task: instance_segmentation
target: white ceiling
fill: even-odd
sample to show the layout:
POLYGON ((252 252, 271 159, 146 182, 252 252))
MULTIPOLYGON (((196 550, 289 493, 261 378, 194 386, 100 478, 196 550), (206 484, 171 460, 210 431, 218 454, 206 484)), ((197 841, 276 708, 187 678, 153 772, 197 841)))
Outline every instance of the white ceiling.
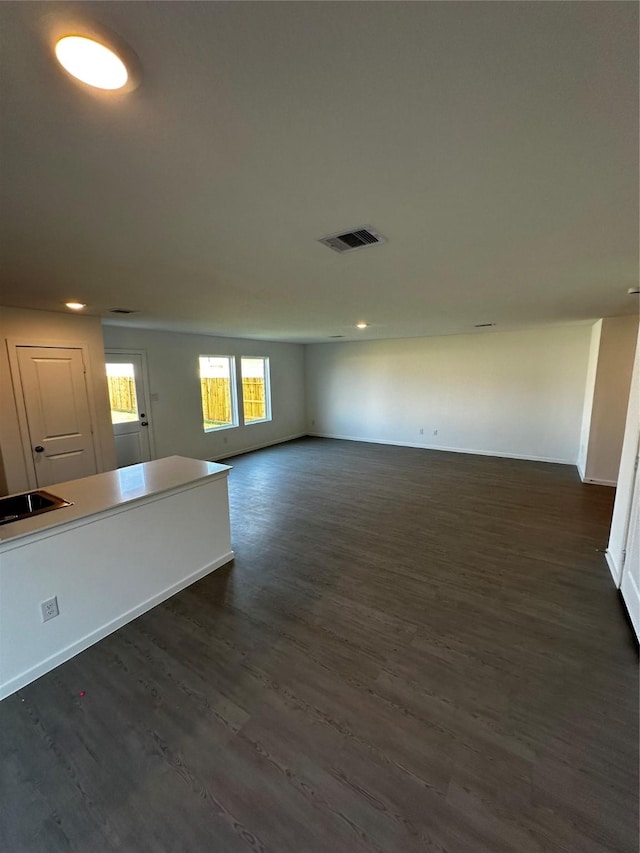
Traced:
POLYGON ((244 337, 307 342, 341 334, 348 338, 401 337, 468 332, 478 323, 495 321, 497 329, 580 321, 638 311, 627 289, 638 284, 638 4, 623 2, 423 2, 149 2, 1 3, 2 195, 0 222, 3 304, 59 311, 70 297, 88 303, 87 313, 106 315, 113 306, 138 310, 124 324, 244 337), (72 80, 54 63, 48 38, 65 17, 109 26, 136 51, 144 74, 140 87, 128 94, 98 92, 72 80), (340 256, 316 242, 318 237, 366 224, 388 237, 386 244, 340 256), (352 328, 359 319, 372 324, 364 333, 352 328))

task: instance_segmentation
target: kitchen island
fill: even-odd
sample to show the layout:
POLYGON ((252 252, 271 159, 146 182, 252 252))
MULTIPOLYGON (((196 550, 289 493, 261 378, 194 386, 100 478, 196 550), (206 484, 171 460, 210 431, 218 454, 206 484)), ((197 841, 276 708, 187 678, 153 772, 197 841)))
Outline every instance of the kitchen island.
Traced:
POLYGON ((233 558, 231 549, 227 481, 229 466, 174 456, 47 487, 45 491, 69 501, 71 505, 0 526, 0 700, 6 697, 233 558), (43 622, 42 604, 56 597, 59 615, 43 622))

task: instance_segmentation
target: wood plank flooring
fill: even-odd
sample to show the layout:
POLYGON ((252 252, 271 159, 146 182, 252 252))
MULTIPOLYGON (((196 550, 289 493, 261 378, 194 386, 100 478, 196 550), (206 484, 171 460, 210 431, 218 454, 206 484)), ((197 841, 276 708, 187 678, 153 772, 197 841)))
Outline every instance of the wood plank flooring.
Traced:
POLYGON ((276 853, 414 853, 632 853, 638 846, 638 652, 600 550, 606 546, 614 490, 581 484, 572 467, 317 439, 305 439, 231 459, 232 533, 237 559, 0 704, 0 850, 7 853, 108 853, 221 853, 252 850, 276 853))

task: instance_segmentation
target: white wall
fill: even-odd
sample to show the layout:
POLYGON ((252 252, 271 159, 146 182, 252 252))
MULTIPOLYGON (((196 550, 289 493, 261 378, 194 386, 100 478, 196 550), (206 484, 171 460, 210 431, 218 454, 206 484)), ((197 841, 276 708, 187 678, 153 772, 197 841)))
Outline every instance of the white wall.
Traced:
POLYGON ((306 370, 309 432, 320 435, 570 463, 577 462, 591 333, 589 324, 524 331, 401 340, 309 345, 306 351, 306 370))
POLYGON ((612 486, 616 485, 621 456, 638 328, 638 316, 606 318, 601 321, 596 372, 592 402, 588 441, 583 478, 586 482, 592 482, 612 486))
POLYGON ((608 563, 615 581, 618 586, 621 578, 623 552, 626 542, 626 535, 634 484, 634 469, 640 434, 640 333, 638 331, 632 379, 626 417, 618 480, 607 554, 608 563))
POLYGON ((584 481, 586 468, 588 447, 596 379, 602 324, 602 320, 598 320, 592 327, 586 379, 583 415, 577 465, 580 476, 584 481))
POLYGON ((299 436, 306 432, 304 401, 304 353, 301 345, 215 337, 113 326, 104 326, 105 349, 143 349, 146 353, 151 398, 150 422, 155 441, 157 458, 175 454, 201 459, 216 459, 299 436), (265 356, 270 360, 272 407, 272 421, 205 433, 203 429, 198 360, 200 355, 265 356))
POLYGON ((86 344, 90 360, 87 366, 87 389, 94 406, 97 422, 93 425, 96 443, 98 471, 112 470, 116 464, 115 451, 104 366, 104 350, 100 318, 70 314, 2 307, 0 313, 0 445, 5 478, 4 493, 25 491, 30 487, 22 444, 11 376, 8 359, 7 340, 12 339, 30 343, 71 345, 86 344))

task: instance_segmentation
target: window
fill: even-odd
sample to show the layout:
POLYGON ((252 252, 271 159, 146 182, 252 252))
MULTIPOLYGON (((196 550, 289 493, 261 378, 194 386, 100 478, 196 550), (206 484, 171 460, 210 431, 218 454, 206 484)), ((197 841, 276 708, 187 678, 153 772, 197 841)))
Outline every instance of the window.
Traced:
POLYGON ((237 426, 238 422, 235 374, 235 358, 228 356, 200 356, 199 360, 204 431, 210 431, 237 426))
POLYGON ((271 420, 271 409, 269 375, 269 359, 262 357, 242 357, 241 365, 244 423, 249 424, 271 420))
POLYGON ((107 363, 106 367, 112 424, 116 424, 137 421, 139 417, 135 383, 134 365, 130 363, 126 364, 107 363))

